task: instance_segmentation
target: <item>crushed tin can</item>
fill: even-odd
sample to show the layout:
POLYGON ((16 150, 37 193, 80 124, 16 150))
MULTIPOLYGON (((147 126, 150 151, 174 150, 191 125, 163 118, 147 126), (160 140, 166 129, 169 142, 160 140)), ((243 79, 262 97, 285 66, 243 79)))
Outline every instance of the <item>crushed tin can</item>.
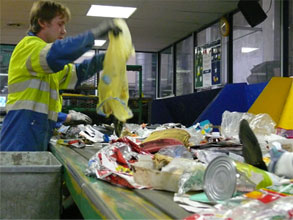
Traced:
POLYGON ((204 177, 204 190, 209 200, 214 202, 219 201, 223 201, 231 198, 237 192, 249 192, 258 189, 273 185, 278 185, 282 183, 281 178, 273 174, 260 169, 248 164, 237 161, 227 156, 219 156, 210 162, 205 172, 204 177))

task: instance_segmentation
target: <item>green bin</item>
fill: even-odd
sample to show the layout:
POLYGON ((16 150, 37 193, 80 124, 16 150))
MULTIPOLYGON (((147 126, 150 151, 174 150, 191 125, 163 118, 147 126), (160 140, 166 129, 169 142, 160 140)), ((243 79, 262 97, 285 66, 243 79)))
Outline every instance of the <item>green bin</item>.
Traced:
POLYGON ((61 170, 62 164, 49 152, 0 152, 0 219, 59 219, 61 211, 61 170))

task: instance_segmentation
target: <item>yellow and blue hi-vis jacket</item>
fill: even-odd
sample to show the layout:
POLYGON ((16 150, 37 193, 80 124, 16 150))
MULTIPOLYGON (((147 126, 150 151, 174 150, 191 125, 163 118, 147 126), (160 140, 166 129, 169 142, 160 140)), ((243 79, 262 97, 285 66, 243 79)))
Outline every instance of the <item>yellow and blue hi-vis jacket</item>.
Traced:
POLYGON ((47 150, 49 141, 52 135, 60 111, 62 107, 59 96, 59 90, 68 89, 73 89, 83 81, 89 78, 102 69, 103 63, 104 55, 97 55, 90 59, 86 60, 79 64, 73 64, 73 61, 92 48, 94 44, 94 35, 89 31, 74 37, 69 37, 62 40, 58 40, 53 43, 47 43, 30 32, 18 43, 13 52, 11 58, 8 73, 8 98, 6 108, 7 114, 3 122, 0 138, 0 151, 42 151, 47 150))

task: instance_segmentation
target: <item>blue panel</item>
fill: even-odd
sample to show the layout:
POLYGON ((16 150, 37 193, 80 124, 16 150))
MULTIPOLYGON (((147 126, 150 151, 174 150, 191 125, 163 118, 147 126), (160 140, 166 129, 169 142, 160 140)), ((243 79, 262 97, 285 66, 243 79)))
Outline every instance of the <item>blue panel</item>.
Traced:
POLYGON ((176 123, 180 123, 186 126, 191 126, 194 121, 219 92, 222 89, 216 89, 212 90, 206 91, 186 95, 169 98, 163 99, 153 100, 152 104, 151 117, 151 123, 153 124, 157 123, 161 124, 171 122, 176 123))
POLYGON ((151 106, 151 124, 157 124, 155 123, 162 124, 172 122, 173 122, 173 120, 171 116, 167 107, 167 105, 165 99, 162 99, 158 100, 153 100, 151 106))
POLYGON ((250 108, 255 101, 266 86, 268 83, 269 82, 265 82, 263 83, 253 84, 246 86, 246 94, 248 106, 248 110, 250 108))
POLYGON ((224 111, 247 112, 250 107, 254 102, 259 95, 267 84, 268 83, 263 83, 248 85, 245 83, 239 83, 235 84, 227 84, 208 106, 206 108, 195 121, 194 124, 198 122, 203 121, 207 119, 214 125, 221 125, 222 115, 224 111))

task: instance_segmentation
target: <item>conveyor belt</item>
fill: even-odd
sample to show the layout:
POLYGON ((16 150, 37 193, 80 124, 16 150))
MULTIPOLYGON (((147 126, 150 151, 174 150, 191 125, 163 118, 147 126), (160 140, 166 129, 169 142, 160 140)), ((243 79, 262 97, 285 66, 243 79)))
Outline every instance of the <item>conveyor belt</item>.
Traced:
POLYGON ((170 192, 154 190, 131 190, 109 184, 107 182, 86 176, 85 172, 89 158, 93 156, 98 151, 99 147, 86 147, 81 149, 65 147, 60 145, 55 145, 51 147, 53 153, 61 162, 65 166, 64 178, 75 201, 84 217, 85 218, 127 219, 181 219, 192 214, 186 211, 173 201, 173 197, 174 193, 170 192))

